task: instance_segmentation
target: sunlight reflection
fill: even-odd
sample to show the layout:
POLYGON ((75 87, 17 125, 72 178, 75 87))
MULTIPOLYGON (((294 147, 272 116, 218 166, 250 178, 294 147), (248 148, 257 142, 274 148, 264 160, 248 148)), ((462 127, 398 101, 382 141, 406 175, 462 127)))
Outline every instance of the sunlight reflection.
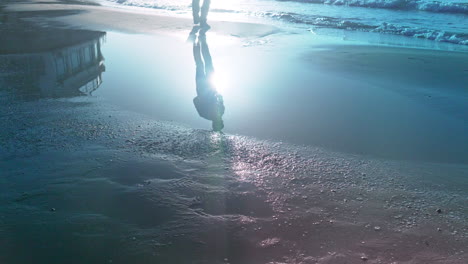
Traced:
POLYGON ((225 95, 225 92, 228 90, 229 86, 229 80, 227 75, 223 72, 215 71, 211 77, 210 80, 211 83, 216 90, 216 91, 222 95, 225 95))
POLYGON ((223 135, 219 133, 211 133, 210 136, 210 143, 214 145, 217 145, 221 144, 221 143, 223 139, 223 135))

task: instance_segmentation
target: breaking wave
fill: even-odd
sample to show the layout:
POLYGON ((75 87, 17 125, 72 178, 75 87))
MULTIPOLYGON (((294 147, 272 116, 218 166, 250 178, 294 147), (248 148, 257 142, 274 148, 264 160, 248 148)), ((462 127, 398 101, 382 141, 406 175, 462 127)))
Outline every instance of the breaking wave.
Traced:
POLYGON ((435 30, 405 26, 383 22, 379 25, 371 25, 333 17, 315 16, 305 16, 293 13, 265 13, 262 15, 292 23, 307 24, 316 27, 342 29, 358 31, 391 34, 424 39, 432 40, 436 41, 462 45, 468 45, 468 34, 460 33, 448 32, 440 30, 435 30))
POLYGON ((416 10, 439 13, 455 13, 468 15, 468 3, 464 2, 459 2, 447 1, 445 2, 437 1, 407 0, 277 0, 280 1, 290 1, 306 3, 319 4, 335 5, 356 7, 375 8, 389 9, 402 10, 416 10))

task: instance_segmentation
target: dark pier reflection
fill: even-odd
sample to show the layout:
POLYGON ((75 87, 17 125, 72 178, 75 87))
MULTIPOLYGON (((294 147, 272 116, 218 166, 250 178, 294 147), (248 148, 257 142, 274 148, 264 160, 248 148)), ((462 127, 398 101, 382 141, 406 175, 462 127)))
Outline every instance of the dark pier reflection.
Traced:
POLYGON ((224 103, 222 95, 218 92, 213 79, 214 75, 214 68, 212 59, 207 42, 206 32, 207 28, 199 30, 200 28, 196 26, 191 30, 188 40, 193 42, 193 54, 196 66, 196 89, 197 95, 193 100, 196 110, 200 116, 208 120, 212 121, 212 127, 214 131, 221 131, 224 127, 224 123, 222 117, 225 110, 224 103))
MULTIPOLYGON (((106 33, 102 32, 79 30, 58 30, 52 35, 48 32, 35 34, 36 42, 28 46, 24 45, 11 50, 2 50, 0 57, 0 89, 12 94, 21 99, 30 100, 41 98, 53 98, 72 97, 84 95, 89 95, 102 84, 102 74, 105 70, 104 58, 101 52, 101 46, 106 33)), ((9 41, 15 41, 13 36, 9 41)))

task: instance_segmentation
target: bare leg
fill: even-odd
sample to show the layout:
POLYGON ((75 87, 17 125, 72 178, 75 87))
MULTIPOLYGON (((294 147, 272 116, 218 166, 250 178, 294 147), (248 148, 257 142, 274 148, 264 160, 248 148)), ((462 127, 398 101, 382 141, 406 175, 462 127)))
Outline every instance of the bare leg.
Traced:
POLYGON ((203 89, 202 85, 199 84, 203 83, 204 79, 206 79, 204 65, 202 58, 201 52, 201 48, 200 43, 194 42, 193 49, 193 54, 196 66, 196 87, 197 95, 200 95, 203 89))
POLYGON ((192 0, 192 8, 193 18, 194 24, 198 24, 200 21, 200 3, 199 5, 200 0, 192 0))
POLYGON ((201 35, 199 38, 200 43, 201 47, 201 51, 205 65, 205 71, 207 78, 210 78, 214 70, 212 59, 209 49, 206 39, 206 37, 205 35, 201 35))
POLYGON ((205 25, 207 25, 206 20, 207 22, 207 16, 209 11, 210 5, 211 0, 204 0, 203 4, 201 8, 201 11, 200 22, 202 26, 205 25))

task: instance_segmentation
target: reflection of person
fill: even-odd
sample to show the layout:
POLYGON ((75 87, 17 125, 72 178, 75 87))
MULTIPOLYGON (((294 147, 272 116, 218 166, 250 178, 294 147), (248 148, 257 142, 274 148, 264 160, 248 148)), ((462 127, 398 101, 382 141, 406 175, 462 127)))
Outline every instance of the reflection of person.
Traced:
POLYGON ((203 4, 200 10, 200 0, 192 0, 192 7, 194 24, 199 24, 199 22, 202 27, 210 27, 207 23, 207 17, 210 5, 210 0, 203 0, 203 4))
POLYGON ((194 41, 193 46, 193 53, 196 65, 196 89, 197 95, 193 100, 196 109, 201 117, 212 121, 212 126, 214 131, 220 131, 224 128, 224 124, 222 118, 225 110, 223 98, 216 90, 211 79, 213 75, 214 69, 211 56, 209 50, 206 40, 206 35, 202 32, 198 38, 198 41, 194 41))

